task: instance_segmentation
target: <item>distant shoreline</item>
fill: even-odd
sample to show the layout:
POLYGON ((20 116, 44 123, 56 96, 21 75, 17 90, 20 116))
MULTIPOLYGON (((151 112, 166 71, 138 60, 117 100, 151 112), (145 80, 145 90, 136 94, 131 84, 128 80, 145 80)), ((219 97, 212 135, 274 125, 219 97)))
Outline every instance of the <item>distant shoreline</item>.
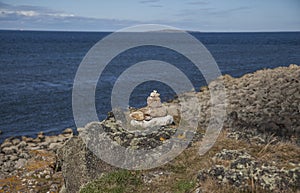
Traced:
MULTIPOLYGON (((112 33, 117 31, 118 30, 112 31, 108 30, 102 31, 93 30, 95 31, 86 30, 88 31, 74 30, 52 30, 34 29, 0 29, 0 31, 10 31, 29 32, 61 32, 80 33, 112 33)), ((231 34, 240 33, 300 33, 300 31, 199 31, 187 30, 183 30, 191 33, 217 33, 224 34, 224 33, 228 34, 233 33, 231 34)), ((138 33, 136 32, 128 32, 131 33, 138 33)), ((127 31, 126 33, 128 33, 127 31)))

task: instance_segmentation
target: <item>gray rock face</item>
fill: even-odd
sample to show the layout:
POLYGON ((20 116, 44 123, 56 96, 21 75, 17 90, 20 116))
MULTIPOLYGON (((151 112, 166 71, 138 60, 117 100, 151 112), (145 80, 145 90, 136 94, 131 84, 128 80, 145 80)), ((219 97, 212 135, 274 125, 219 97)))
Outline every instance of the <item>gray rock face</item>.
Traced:
POLYGON ((216 180, 220 183, 228 183, 240 188, 241 190, 246 192, 250 189, 249 180, 253 180, 253 183, 257 184, 266 191, 281 192, 291 188, 299 189, 300 179, 300 165, 299 165, 292 169, 280 169, 273 165, 267 164, 257 160, 246 152, 242 150, 231 150, 223 149, 221 152, 216 154, 213 159, 218 161, 223 160, 230 164, 228 166, 220 165, 216 165, 209 169, 203 170, 200 171, 198 177, 199 181, 205 181, 208 177, 212 178, 216 180))
MULTIPOLYGON (((298 138, 298 143, 300 143, 299 137, 300 133, 299 129, 300 125, 300 72, 300 67, 296 65, 291 65, 288 67, 279 67, 274 69, 260 70, 254 73, 247 74, 239 78, 233 78, 229 75, 225 75, 220 78, 224 81, 224 84, 226 91, 227 105, 226 109, 228 114, 225 124, 228 128, 232 128, 239 131, 255 134, 262 133, 270 135, 270 134, 274 134, 279 137, 287 139, 294 137, 298 138)), ((201 110, 199 126, 204 129, 206 128, 211 118, 210 89, 214 86, 214 81, 209 84, 208 88, 204 87, 197 95, 199 99, 199 106, 201 110)))
POLYGON ((116 169, 96 157, 85 145, 80 137, 74 137, 67 141, 63 148, 58 151, 58 155, 61 161, 63 161, 62 166, 62 171, 63 173, 66 192, 71 193, 78 192, 81 186, 89 181, 98 177, 104 172, 108 172, 116 169))

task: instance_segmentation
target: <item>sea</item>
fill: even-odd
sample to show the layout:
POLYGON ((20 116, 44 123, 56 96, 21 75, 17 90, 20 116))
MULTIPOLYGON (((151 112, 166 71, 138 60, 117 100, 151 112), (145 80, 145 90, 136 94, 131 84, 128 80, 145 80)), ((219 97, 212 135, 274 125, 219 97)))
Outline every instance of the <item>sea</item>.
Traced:
MULTIPOLYGON (((43 31, 20 31, 0 30, 0 131, 0 142, 9 137, 29 136, 34 137, 37 133, 42 131, 47 135, 56 135, 66 128, 71 128, 75 130, 76 126, 74 120, 72 108, 72 92, 75 75, 80 64, 87 53, 98 41, 111 34, 111 32, 65 32, 43 31)), ((220 33, 212 33, 190 32, 190 34, 200 41, 208 50, 215 60, 222 74, 228 74, 234 77, 239 77, 247 73, 251 73, 261 69, 300 64, 300 32, 220 33)), ((109 102, 105 102, 110 96, 111 92, 103 92, 103 88, 110 90, 126 64, 145 60, 154 59, 158 60, 163 59, 171 64, 175 63, 184 68, 187 59, 181 57, 176 53, 153 46, 149 46, 138 49, 132 49, 115 57, 113 67, 109 68, 103 81, 106 85, 97 84, 95 96, 96 109, 99 120, 104 119, 111 107, 109 102)), ((167 101, 173 98, 176 94, 169 85, 156 81, 148 81, 137 86, 132 92, 130 96, 129 106, 140 107, 146 105, 146 98, 152 90, 158 90, 163 101, 167 101)), ((201 74, 195 72, 191 69, 188 75, 196 90, 207 83, 201 74)))

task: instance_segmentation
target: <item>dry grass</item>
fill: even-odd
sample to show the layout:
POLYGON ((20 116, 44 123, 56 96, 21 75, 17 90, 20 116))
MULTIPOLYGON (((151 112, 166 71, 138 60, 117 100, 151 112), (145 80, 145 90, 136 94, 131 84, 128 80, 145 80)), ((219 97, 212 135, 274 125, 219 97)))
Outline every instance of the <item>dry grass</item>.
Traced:
MULTIPOLYGON (((185 150, 177 157, 166 165, 149 171, 143 171, 144 175, 150 172, 157 171, 166 171, 171 172, 171 175, 163 176, 159 177, 155 182, 155 180, 151 183, 145 184, 139 188, 140 192, 176 192, 181 190, 176 190, 176 187, 180 187, 181 181, 190 182, 195 186, 187 186, 191 189, 182 192, 193 192, 199 185, 196 177, 198 174, 199 170, 209 168, 215 164, 229 165, 229 162, 225 160, 217 160, 215 163, 211 158, 223 149, 243 149, 251 155, 262 161, 269 162, 275 162, 279 168, 284 167, 289 167, 288 162, 292 162, 299 163, 300 159, 300 148, 295 144, 288 142, 280 142, 274 145, 272 140, 266 145, 250 144, 245 141, 232 139, 227 137, 228 133, 226 131, 222 131, 213 147, 204 155, 200 156, 198 153, 200 142, 194 143, 193 146, 185 150)), ((204 189, 210 192, 238 193, 243 192, 242 190, 231 185, 221 185, 216 182, 216 180, 209 179, 202 183, 201 184, 201 189, 204 189)), ((261 189, 255 184, 253 180, 249 180, 249 189, 244 191, 245 192, 254 193, 267 192, 261 189)))
POLYGON ((18 177, 16 176, 12 176, 4 179, 0 179, 0 187, 2 187, 2 190, 0 190, 0 193, 8 192, 10 191, 6 191, 6 189, 9 190, 14 190, 15 192, 24 190, 25 188, 22 184, 22 183, 18 177))

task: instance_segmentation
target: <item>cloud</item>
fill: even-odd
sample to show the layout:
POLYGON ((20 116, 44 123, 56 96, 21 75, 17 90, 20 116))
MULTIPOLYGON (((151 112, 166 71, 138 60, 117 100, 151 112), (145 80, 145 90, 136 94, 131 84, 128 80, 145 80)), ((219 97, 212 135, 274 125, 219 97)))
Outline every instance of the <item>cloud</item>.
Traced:
POLYGON ((240 6, 242 7, 238 7, 224 10, 216 10, 211 12, 211 14, 220 15, 230 14, 241 11, 245 10, 249 10, 252 8, 249 6, 240 6))
MULTIPOLYGON (((199 18, 199 16, 213 17, 217 16, 224 17, 235 13, 236 12, 252 9, 248 6, 240 6, 242 7, 238 7, 229 9, 220 9, 208 7, 199 7, 188 9, 183 9, 178 12, 173 16, 178 17, 183 20, 189 18, 199 18)), ((194 3, 196 3, 195 1, 194 3)))
POLYGON ((139 3, 147 5, 150 7, 155 7, 156 8, 163 7, 163 5, 159 4, 160 2, 160 0, 143 0, 139 1, 139 3))
POLYGON ((193 5, 205 5, 210 4, 206 1, 191 1, 193 2, 189 2, 186 4, 193 5))
POLYGON ((59 12, 42 7, 36 6, 15 6, 7 4, 0 2, 0 18, 11 17, 16 17, 20 16, 29 17, 39 17, 43 16, 62 17, 72 17, 75 15, 71 14, 68 14, 63 12, 59 12))
POLYGON ((33 29, 40 30, 38 29, 49 30, 88 30, 114 30, 133 25, 139 24, 141 22, 130 20, 123 20, 100 18, 93 18, 77 16, 73 14, 52 10, 44 7, 34 6, 15 6, 7 4, 0 2, 0 25, 2 29, 33 29))
POLYGON ((160 0, 140 0, 142 1, 138 1, 143 4, 156 3, 160 2, 160 0))

